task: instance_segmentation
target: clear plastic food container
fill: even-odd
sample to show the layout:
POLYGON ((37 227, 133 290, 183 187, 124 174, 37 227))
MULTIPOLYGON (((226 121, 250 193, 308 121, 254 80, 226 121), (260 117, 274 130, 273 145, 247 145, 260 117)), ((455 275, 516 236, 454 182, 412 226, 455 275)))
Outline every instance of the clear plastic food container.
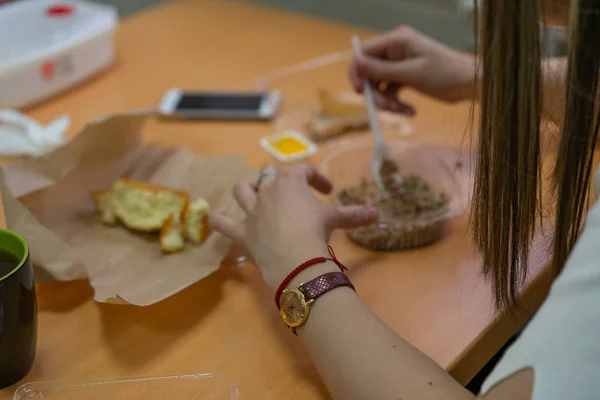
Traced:
MULTIPOLYGON (((460 187, 455 180, 456 172, 463 167, 461 163, 461 155, 452 149, 400 141, 387 141, 394 156, 401 175, 405 180, 416 175, 422 178, 434 193, 443 193, 447 200, 446 204, 433 211, 420 214, 393 216, 380 214, 379 219, 376 224, 362 228, 347 231, 349 237, 357 243, 369 249, 381 251, 393 251, 418 247, 433 243, 443 237, 447 220, 464 212, 464 207, 461 200, 460 187)), ((372 140, 368 139, 340 144, 325 158, 320 167, 322 172, 330 179, 336 188, 333 194, 335 203, 343 204, 340 194, 344 189, 357 186, 363 181, 372 181, 370 162, 374 151, 372 140)))
MULTIPOLYGON (((353 117, 346 121, 349 128, 337 133, 315 132, 314 127, 321 112, 319 102, 320 92, 324 91, 333 97, 347 102, 363 104, 362 96, 352 92, 349 80, 341 85, 339 81, 332 82, 331 76, 347 75, 347 66, 353 54, 350 40, 348 40, 347 47, 338 52, 326 54, 275 70, 270 71, 263 75, 255 78, 256 87, 260 90, 276 89, 282 92, 286 101, 283 108, 274 121, 273 125, 275 133, 287 131, 297 131, 302 133, 319 145, 349 135, 356 137, 369 134, 367 121, 353 121, 353 117)), ((403 115, 380 111, 378 113, 381 129, 385 132, 395 133, 401 137, 411 136, 413 128, 411 120, 403 115)))
MULTIPOLYGON (((341 138, 349 136, 359 137, 370 133, 366 120, 362 122, 358 121, 352 122, 348 121, 345 125, 351 126, 357 122, 357 126, 351 128, 345 129, 338 133, 319 134, 313 129, 320 113, 319 108, 317 94, 325 85, 320 86, 316 86, 313 97, 310 104, 305 104, 288 106, 278 115, 274 125, 278 131, 289 131, 291 130, 301 132, 311 139, 320 144, 341 138)), ((412 124, 408 118, 402 115, 383 111, 377 113, 380 124, 380 128, 384 133, 395 134, 399 137, 407 137, 412 135, 412 124)), ((362 96, 356 94, 348 91, 341 91, 331 90, 330 94, 335 97, 349 102, 363 104, 362 96)))
POLYGON ((38 382, 26 384, 17 389, 12 400, 35 400, 40 399, 63 400, 180 400, 226 400, 239 398, 239 392, 235 385, 216 374, 194 374, 188 375, 142 378, 108 381, 86 382, 38 382))

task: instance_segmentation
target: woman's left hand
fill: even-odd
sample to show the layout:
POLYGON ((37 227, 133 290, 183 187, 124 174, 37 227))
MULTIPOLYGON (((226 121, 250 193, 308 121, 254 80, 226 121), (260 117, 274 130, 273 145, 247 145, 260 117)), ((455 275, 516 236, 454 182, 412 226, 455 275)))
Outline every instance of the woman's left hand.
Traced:
POLYGON ((351 206, 339 207, 321 202, 312 191, 311 187, 325 194, 331 192, 332 186, 328 180, 309 165, 300 165, 292 167, 276 169, 270 166, 263 171, 266 176, 258 187, 255 182, 242 182, 234 187, 234 196, 247 215, 245 222, 239 223, 222 214, 214 213, 210 215, 210 223, 213 229, 232 239, 246 249, 255 261, 268 285, 275 290, 288 274, 300 264, 309 259, 321 256, 329 256, 327 252, 327 242, 333 230, 359 227, 373 223, 377 218, 377 210, 368 206, 351 206))

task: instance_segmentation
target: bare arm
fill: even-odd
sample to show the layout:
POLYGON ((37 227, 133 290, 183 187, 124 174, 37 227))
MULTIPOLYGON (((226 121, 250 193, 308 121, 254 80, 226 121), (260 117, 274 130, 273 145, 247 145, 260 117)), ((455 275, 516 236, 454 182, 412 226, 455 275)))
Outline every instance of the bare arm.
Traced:
MULTIPOLYGON (((352 290, 347 288, 342 288, 331 291, 316 301, 306 324, 297 330, 299 337, 309 352, 319 372, 335 399, 401 399, 405 400, 420 399, 474 399, 473 395, 465 389, 446 372, 428 357, 401 338, 379 320, 352 290)), ((293 282, 291 286, 296 286, 326 272, 336 271, 336 265, 332 263, 315 269, 308 270, 293 282)))
MULTIPOLYGON (((307 349, 329 390, 336 399, 475 400, 473 396, 432 360, 397 335, 378 319, 351 288, 338 288, 317 299, 304 326, 297 328, 299 339, 307 349)), ((247 217, 244 222, 236 222, 221 214, 211 214, 210 221, 214 229, 237 241, 252 255, 266 282, 274 292, 286 276, 298 265, 310 258, 321 256, 327 257, 326 244, 333 229, 357 227, 372 223, 378 216, 370 206, 354 206, 338 207, 320 202, 309 189, 309 184, 325 193, 331 191, 331 183, 306 164, 290 168, 279 169, 276 176, 269 176, 275 169, 267 166, 269 173, 259 186, 252 182, 238 184, 234 192, 241 207, 246 211, 247 217)), ((311 266, 295 278, 288 287, 295 287, 325 273, 337 271, 337 266, 332 262, 311 266)))

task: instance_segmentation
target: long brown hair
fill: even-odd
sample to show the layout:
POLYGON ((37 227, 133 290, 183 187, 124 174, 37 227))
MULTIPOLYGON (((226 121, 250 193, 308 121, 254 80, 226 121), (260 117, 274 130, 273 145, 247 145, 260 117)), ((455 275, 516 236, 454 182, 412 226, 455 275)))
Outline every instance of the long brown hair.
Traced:
MULTIPOLYGON (((541 62, 542 58, 539 20, 543 13, 541 0, 483 0, 481 17, 481 62, 482 66, 480 126, 472 213, 471 217, 474 240, 483 257, 485 275, 492 281, 497 306, 503 308, 515 305, 518 290, 526 278, 529 254, 535 230, 541 217, 542 201, 540 141, 540 126, 542 118, 543 92, 541 62)), ((587 205, 595 142, 598 134, 598 89, 600 61, 600 46, 594 46, 600 35, 600 0, 574 0, 571 8, 569 61, 562 132, 554 174, 556 201, 555 229, 553 247, 553 272, 559 274, 580 232, 587 205)))

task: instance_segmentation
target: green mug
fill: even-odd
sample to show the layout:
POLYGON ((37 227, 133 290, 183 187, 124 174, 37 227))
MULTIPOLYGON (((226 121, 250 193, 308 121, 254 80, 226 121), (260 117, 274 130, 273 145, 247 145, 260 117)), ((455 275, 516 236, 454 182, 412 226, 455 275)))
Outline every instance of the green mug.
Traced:
POLYGON ((33 271, 27 242, 20 236, 8 230, 0 229, 0 389, 10 386, 25 377, 30 370, 35 356, 37 340, 37 306, 33 271))

